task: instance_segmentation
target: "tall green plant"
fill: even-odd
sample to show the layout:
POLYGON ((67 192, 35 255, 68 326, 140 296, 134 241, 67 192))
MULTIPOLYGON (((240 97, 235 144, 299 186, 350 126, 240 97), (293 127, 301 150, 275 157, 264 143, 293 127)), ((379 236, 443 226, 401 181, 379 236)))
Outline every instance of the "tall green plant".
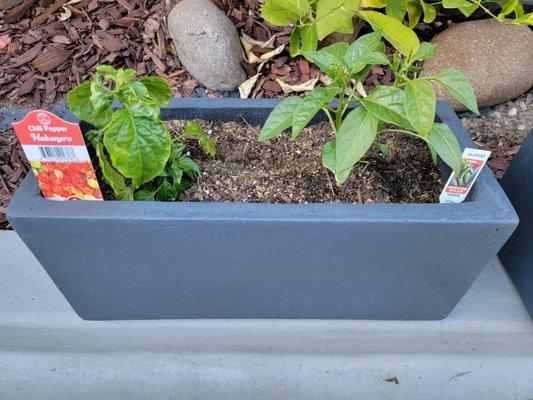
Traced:
POLYGON ((199 169, 192 159, 184 154, 185 145, 179 140, 193 135, 211 156, 216 152, 214 145, 199 126, 192 124, 177 138, 173 140, 160 118, 160 106, 167 105, 171 98, 171 88, 163 78, 153 76, 134 80, 135 69, 116 69, 107 65, 98 66, 90 82, 83 83, 67 93, 67 101, 72 112, 81 119, 93 125, 96 129, 89 132, 86 136, 94 148, 99 161, 99 167, 106 182, 113 190, 117 200, 175 200, 188 185, 187 179, 196 179, 199 173, 199 169), (113 101, 118 101, 122 107, 115 110, 112 107, 113 101))
POLYGON ((434 22, 437 12, 437 7, 441 6, 445 9, 456 9, 468 17, 478 9, 484 10, 484 12, 502 22, 523 25, 533 25, 533 13, 525 14, 523 7, 519 0, 499 0, 489 2, 499 6, 499 11, 495 12, 488 8, 486 4, 490 0, 444 0, 440 1, 414 0, 266 0, 262 10, 262 17, 273 25, 282 26, 292 26, 293 30, 290 39, 290 47, 291 57, 307 51, 313 51, 317 49, 318 42, 330 34, 335 32, 353 34, 353 18, 357 15, 366 19, 362 12, 374 9, 381 10, 380 14, 385 15, 406 24, 411 28, 415 27, 421 19, 426 23, 434 22))
MULTIPOLYGON (((430 77, 412 78, 412 73, 420 69, 412 65, 417 61, 435 57, 435 47, 429 43, 420 43, 416 35, 408 28, 393 19, 397 23, 361 37, 352 44, 338 43, 317 51, 304 52, 304 56, 332 78, 332 84, 317 88, 303 98, 291 97, 281 102, 273 111, 264 125, 259 137, 261 141, 277 137, 288 128, 292 128, 292 138, 296 139, 316 114, 321 111, 327 115, 335 138, 324 145, 322 152, 322 164, 332 171, 339 185, 346 181, 354 165, 363 158, 379 135, 388 132, 410 135, 424 142, 429 148, 435 162, 438 156, 456 172, 462 169, 461 150, 454 134, 447 125, 435 122, 436 96, 430 81, 437 82, 443 86, 458 100, 473 112, 478 113, 474 92, 468 80, 460 71, 453 69, 444 70, 430 77), (378 86, 367 95, 362 89, 361 83, 374 65, 388 65, 395 72, 394 86, 378 86), (386 55, 382 35, 397 49, 392 55, 386 55)), ((380 24, 392 18, 368 10, 364 16, 380 24)))

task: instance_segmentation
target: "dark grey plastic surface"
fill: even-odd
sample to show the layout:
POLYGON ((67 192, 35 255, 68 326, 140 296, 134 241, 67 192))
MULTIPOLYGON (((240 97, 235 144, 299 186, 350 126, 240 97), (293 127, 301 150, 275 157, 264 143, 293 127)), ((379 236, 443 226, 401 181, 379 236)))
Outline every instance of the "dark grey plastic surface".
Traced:
POLYGON ((523 300, 531 316, 533 317, 533 134, 530 132, 502 181, 502 185, 520 218, 519 226, 500 252, 500 257, 523 300))
MULTIPOLYGON (((85 319, 236 318, 392 319, 399 320, 441 319, 447 316, 514 230, 518 222, 515 212, 490 171, 486 169, 481 173, 469 201, 461 204, 250 204, 238 203, 76 202, 60 203, 42 199, 32 174, 26 178, 8 208, 8 219, 78 314, 85 319)), ((241 116, 251 123, 263 123, 277 101, 183 99, 173 102, 163 115, 168 118, 194 118, 234 120, 241 116)), ((453 111, 440 102, 437 115, 456 132, 462 145, 473 146, 453 111)))

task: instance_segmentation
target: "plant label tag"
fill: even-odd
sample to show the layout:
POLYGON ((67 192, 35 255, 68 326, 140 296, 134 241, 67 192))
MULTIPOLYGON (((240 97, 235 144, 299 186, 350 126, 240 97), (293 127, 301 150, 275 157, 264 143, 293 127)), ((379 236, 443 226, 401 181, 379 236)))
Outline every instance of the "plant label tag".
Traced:
POLYGON ((25 154, 38 181, 43 195, 47 199, 60 201, 83 200, 104 200, 79 126, 75 123, 68 122, 47 111, 35 110, 28 113, 23 120, 12 125, 25 154))
POLYGON ((459 203, 465 200, 480 172, 490 157, 491 152, 483 150, 470 148, 465 148, 462 155, 462 160, 463 166, 459 175, 453 172, 447 182, 439 198, 441 203, 459 203))

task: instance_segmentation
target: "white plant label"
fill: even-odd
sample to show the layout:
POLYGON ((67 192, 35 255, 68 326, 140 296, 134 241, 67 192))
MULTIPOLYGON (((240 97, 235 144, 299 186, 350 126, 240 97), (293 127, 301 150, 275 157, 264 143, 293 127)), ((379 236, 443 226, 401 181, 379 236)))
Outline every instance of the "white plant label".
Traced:
POLYGON ((464 201, 472 188, 480 172, 487 162, 492 152, 483 150, 470 148, 465 148, 462 155, 463 166, 458 176, 454 171, 449 178, 439 198, 441 203, 459 203, 464 201))

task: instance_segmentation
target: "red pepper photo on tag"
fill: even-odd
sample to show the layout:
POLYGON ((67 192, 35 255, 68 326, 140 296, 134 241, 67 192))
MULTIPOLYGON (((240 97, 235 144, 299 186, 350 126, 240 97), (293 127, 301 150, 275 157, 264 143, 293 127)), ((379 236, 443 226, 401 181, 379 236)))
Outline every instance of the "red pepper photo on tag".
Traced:
POLYGON ((78 124, 65 121, 52 113, 40 110, 34 110, 27 114, 22 121, 12 124, 13 128, 30 163, 33 172, 38 180, 43 196, 48 199, 61 201, 82 200, 104 200, 85 143, 84 139, 78 124))

